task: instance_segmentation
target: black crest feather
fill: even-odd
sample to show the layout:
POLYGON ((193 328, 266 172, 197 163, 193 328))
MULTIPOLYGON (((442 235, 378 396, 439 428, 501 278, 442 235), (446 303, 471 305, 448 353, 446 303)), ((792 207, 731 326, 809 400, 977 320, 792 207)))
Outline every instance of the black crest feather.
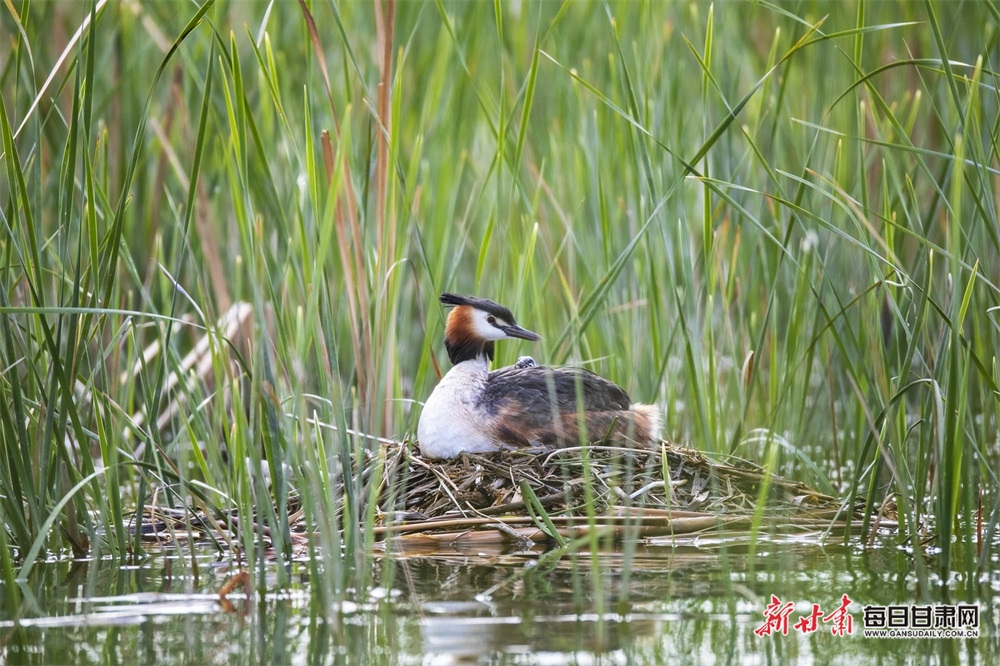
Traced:
POLYGON ((463 305, 472 307, 489 313, 501 319, 510 324, 516 323, 512 312, 506 307, 488 299, 480 298, 472 296, 465 296, 449 293, 442 293, 440 297, 440 302, 445 305, 458 306, 463 305))

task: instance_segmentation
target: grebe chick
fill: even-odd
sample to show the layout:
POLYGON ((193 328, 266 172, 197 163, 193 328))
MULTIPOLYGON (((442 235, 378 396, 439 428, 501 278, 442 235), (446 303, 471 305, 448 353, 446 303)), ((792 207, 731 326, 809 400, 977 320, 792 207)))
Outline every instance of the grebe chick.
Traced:
POLYGON ((589 442, 608 441, 614 444, 647 447, 658 442, 660 425, 659 411, 655 406, 632 403, 624 390, 612 382, 581 368, 553 368, 537 365, 532 357, 521 357, 516 365, 489 372, 496 341, 511 338, 538 341, 540 336, 519 326, 508 308, 487 299, 444 293, 439 300, 446 305, 455 306, 448 315, 445 333, 445 345, 454 367, 443 377, 425 403, 418 425, 418 437, 421 453, 431 459, 453 458, 463 452, 479 453, 508 448, 543 446, 575 446, 581 442, 581 421, 589 442))
POLYGON ((535 361, 532 356, 520 356, 517 361, 512 367, 518 369, 534 367, 538 365, 535 361))

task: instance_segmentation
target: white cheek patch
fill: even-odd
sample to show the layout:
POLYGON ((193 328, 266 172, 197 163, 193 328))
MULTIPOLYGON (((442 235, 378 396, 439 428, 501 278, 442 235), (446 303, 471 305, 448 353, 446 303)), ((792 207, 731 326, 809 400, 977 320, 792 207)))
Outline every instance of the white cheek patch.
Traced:
MULTIPOLYGON (((473 328, 476 335, 484 340, 493 341, 504 339, 507 337, 505 332, 488 322, 487 318, 494 316, 480 310, 473 310, 472 317, 473 328)), ((499 325, 505 325, 506 323, 499 319, 494 317, 499 325)))

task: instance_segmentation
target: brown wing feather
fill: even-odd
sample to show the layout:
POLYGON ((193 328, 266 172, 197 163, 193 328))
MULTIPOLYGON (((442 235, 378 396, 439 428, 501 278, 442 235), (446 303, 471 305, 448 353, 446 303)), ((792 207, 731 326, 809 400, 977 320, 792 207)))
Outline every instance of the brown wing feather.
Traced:
POLYGON ((497 437, 502 441, 519 446, 540 444, 549 445, 577 443, 579 432, 579 412, 584 412, 586 416, 588 439, 603 439, 613 427, 615 435, 628 435, 632 418, 629 397, 621 387, 589 371, 578 368, 552 368, 537 366, 526 368, 506 367, 490 373, 486 388, 479 405, 495 418, 497 437))

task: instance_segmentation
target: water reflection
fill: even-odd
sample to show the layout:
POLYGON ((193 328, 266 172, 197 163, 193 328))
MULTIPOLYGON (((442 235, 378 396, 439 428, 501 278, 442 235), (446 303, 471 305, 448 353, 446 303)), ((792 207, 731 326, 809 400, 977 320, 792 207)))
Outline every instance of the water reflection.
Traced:
POLYGON ((57 561, 40 567, 21 591, 23 604, 0 611, 0 662, 44 664, 72 663, 203 664, 268 661, 278 663, 442 663, 488 661, 492 663, 700 663, 709 662, 772 663, 794 659, 875 663, 885 657, 993 663, 999 653, 995 604, 1000 587, 995 574, 975 581, 952 581, 951 591, 930 591, 940 603, 974 597, 982 610, 980 639, 895 641, 833 636, 826 625, 813 634, 755 635, 771 594, 793 603, 796 616, 807 613, 813 602, 832 610, 844 594, 850 595, 857 629, 864 604, 912 602, 916 593, 908 554, 888 547, 869 552, 846 546, 762 542, 753 553, 748 545, 716 544, 702 548, 638 547, 632 552, 585 553, 550 562, 536 552, 381 555, 372 559, 372 588, 340 599, 327 598, 304 562, 293 567, 293 586, 283 593, 246 597, 241 586, 229 593, 229 605, 221 603, 217 592, 234 572, 228 563, 207 555, 162 554, 140 567, 121 567, 110 561, 87 562, 57 561))

